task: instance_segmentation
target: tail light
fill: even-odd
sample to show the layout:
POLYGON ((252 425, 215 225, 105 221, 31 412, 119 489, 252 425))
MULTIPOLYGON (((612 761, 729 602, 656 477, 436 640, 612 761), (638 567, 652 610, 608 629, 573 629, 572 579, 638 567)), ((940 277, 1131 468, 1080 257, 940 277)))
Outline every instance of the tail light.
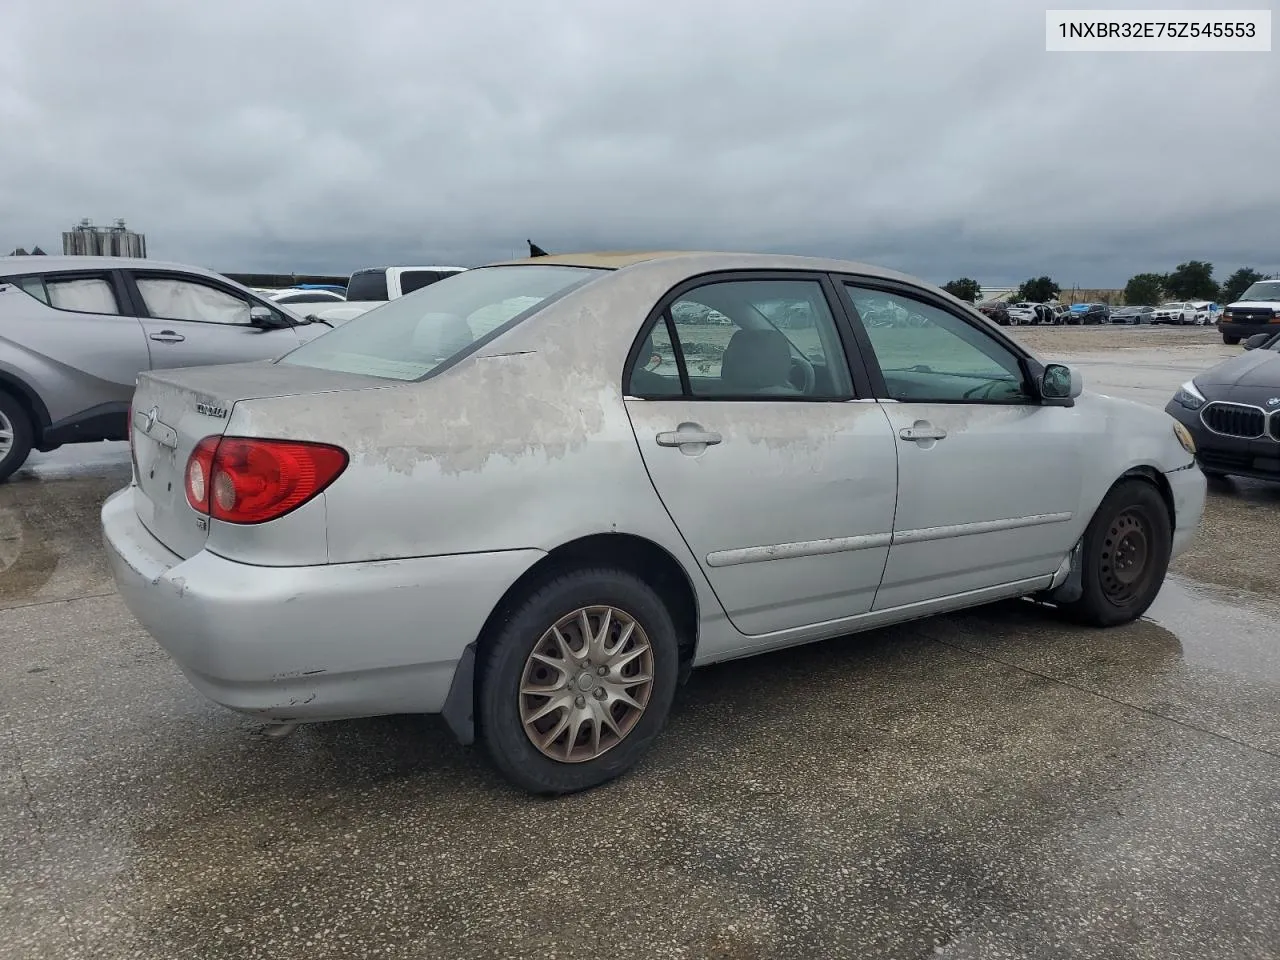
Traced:
POLYGON ((242 524, 256 524, 276 519, 299 507, 321 492, 341 474, 350 460, 346 451, 336 446, 318 443, 250 438, 209 436, 198 442, 189 458, 185 478, 186 497, 192 508, 220 521, 242 524))

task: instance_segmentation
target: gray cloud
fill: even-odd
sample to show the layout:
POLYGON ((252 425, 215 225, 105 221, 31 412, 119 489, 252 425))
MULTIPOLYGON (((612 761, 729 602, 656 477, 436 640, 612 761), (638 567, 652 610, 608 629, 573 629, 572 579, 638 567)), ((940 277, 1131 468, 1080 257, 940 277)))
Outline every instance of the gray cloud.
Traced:
POLYGON ((879 262, 938 281, 964 274, 995 284, 1047 272, 1065 283, 1117 285, 1137 271, 1168 269, 1188 257, 1211 259, 1222 276, 1241 264, 1280 272, 1273 236, 1280 217, 1280 131, 1273 112, 1278 76, 1273 54, 1046 54, 1042 10, 1019 0, 883 2, 675 2, 626 5, 586 0, 531 5, 481 0, 447 7, 410 2, 203 4, 8 1, 0 51, 0 245, 57 245, 60 231, 82 216, 123 217, 147 234, 151 255, 228 269, 336 270, 388 262, 482 262, 521 253, 527 235, 550 249, 679 247, 813 252, 879 262))

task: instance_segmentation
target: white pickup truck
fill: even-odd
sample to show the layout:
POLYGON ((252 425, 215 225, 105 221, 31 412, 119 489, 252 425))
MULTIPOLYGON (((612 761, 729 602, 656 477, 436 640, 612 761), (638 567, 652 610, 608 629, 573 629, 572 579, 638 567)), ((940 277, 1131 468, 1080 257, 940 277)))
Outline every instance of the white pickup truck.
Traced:
POLYGON ((306 314, 330 322, 342 322, 380 305, 467 269, 459 266, 395 266, 362 269, 350 274, 345 302, 306 304, 306 314))

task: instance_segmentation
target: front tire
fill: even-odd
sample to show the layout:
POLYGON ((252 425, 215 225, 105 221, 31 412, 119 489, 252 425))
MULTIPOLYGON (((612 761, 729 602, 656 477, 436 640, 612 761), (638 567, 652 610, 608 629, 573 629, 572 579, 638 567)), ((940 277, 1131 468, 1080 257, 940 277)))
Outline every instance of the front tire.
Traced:
POLYGON ((33 436, 33 428, 30 418, 24 409, 12 395, 0 391, 0 482, 7 480, 26 460, 32 448, 33 436))
POLYGON ((1085 533, 1082 554, 1082 597, 1061 607, 1072 620, 1096 627, 1116 626, 1138 619, 1149 607, 1161 589, 1169 565, 1172 543, 1172 523, 1168 508, 1160 494, 1152 484, 1140 479, 1126 479, 1115 485, 1100 504, 1085 533))
POLYGON ((1227 345, 1238 345, 1240 341, 1240 337, 1231 335, 1224 332, 1222 335, 1223 342, 1227 345))
POLYGON ((477 714, 480 735, 495 765, 512 783, 536 794, 558 795, 585 790, 621 776, 640 760, 665 725, 677 685, 680 648, 671 614, 658 594, 643 581, 622 569, 592 568, 566 572, 537 588, 485 639, 477 714))

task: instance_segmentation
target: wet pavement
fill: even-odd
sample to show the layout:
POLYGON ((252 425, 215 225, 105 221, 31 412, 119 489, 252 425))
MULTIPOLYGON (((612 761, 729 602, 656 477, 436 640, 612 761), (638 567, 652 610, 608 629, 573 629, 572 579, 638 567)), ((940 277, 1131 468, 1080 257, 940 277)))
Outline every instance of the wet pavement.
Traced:
MULTIPOLYGON (((1108 631, 1082 630, 1027 602, 1009 603, 697 671, 679 695, 669 728, 634 774, 586 795, 545 802, 508 789, 474 749, 459 748, 436 718, 389 718, 305 727, 283 741, 201 699, 120 604, 101 561, 97 507, 128 478, 127 446, 106 444, 85 454, 60 450, 0 491, 0 958, 81 957, 633 957, 1280 958, 1280 569, 1280 488, 1230 482, 1212 487, 1205 527, 1143 622, 1108 631)), ((1161 405, 1180 381, 1215 361, 1211 344, 1113 352, 1036 349, 1080 364, 1089 387, 1161 405)))

